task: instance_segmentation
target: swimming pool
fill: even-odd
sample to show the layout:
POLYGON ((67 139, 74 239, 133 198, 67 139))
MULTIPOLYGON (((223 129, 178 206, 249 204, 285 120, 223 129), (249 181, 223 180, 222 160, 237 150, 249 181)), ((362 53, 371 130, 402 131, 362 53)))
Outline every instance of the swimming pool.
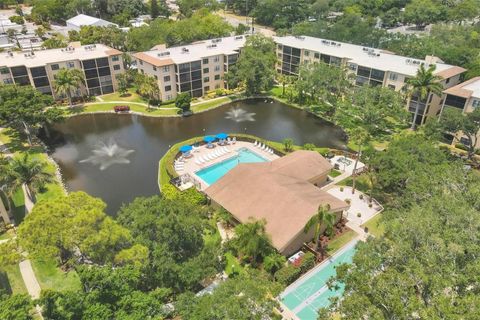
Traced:
POLYGON ((206 168, 200 170, 195 173, 200 178, 209 185, 211 185, 217 181, 229 171, 235 167, 240 163, 248 163, 267 162, 268 160, 264 158, 252 151, 246 148, 242 148, 237 151, 237 155, 215 164, 206 168))
POLYGON ((317 310, 323 307, 328 307, 330 304, 329 298, 341 296, 344 291, 344 285, 341 283, 338 284, 339 290, 331 290, 325 285, 329 278, 335 276, 336 272, 335 268, 343 263, 351 263, 353 257, 356 251, 355 247, 356 241, 343 249, 332 257, 328 262, 322 264, 304 277, 291 285, 280 295, 280 299, 286 307, 287 307, 301 320, 316 320, 318 317, 317 310))

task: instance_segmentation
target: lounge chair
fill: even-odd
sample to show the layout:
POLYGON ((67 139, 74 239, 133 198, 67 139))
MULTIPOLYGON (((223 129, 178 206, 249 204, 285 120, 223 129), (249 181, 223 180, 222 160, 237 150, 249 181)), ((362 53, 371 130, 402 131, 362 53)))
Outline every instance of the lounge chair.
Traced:
POLYGON ((257 146, 258 143, 257 140, 255 140, 254 145, 255 146, 257 146))
POLYGON ((231 144, 231 139, 229 136, 227 139, 227 143, 228 145, 231 144))
POLYGON ((236 137, 233 137, 232 139, 232 143, 235 144, 236 142, 236 137))

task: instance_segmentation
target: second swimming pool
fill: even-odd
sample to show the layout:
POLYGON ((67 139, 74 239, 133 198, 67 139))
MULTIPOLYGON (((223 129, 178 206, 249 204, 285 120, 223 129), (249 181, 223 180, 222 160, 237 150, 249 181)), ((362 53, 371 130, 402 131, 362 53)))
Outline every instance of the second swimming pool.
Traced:
POLYGON ((355 253, 355 247, 356 241, 336 254, 328 261, 324 263, 296 282, 291 285, 280 295, 280 299, 291 311, 295 313, 300 320, 316 320, 318 317, 317 310, 323 307, 328 307, 330 304, 329 298, 341 296, 344 290, 344 285, 341 283, 338 284, 339 290, 330 290, 326 285, 327 280, 336 274, 336 267, 344 263, 351 263, 353 257, 355 253))
POLYGON ((198 176, 205 182, 210 186, 222 177, 229 171, 235 167, 240 163, 248 163, 267 162, 268 160, 262 157, 256 153, 246 148, 242 148, 237 151, 237 155, 235 156, 213 165, 200 170, 195 173, 198 176))

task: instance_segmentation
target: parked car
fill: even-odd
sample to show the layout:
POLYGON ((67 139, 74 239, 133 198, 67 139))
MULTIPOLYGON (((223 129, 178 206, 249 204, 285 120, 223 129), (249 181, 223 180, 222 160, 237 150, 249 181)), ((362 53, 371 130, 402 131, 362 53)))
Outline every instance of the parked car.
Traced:
POLYGON ((118 106, 114 106, 114 110, 116 113, 121 112, 128 112, 130 111, 130 107, 127 105, 120 105, 118 106))

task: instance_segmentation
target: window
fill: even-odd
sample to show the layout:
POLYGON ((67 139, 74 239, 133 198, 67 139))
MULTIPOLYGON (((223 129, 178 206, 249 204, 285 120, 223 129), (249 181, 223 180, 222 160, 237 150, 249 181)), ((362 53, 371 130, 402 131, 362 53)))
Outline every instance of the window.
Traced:
POLYGON ((9 74, 10 72, 8 68, 4 67, 0 69, 0 74, 9 74))
POLYGON ((472 107, 475 109, 480 107, 480 100, 476 99, 475 98, 472 102, 472 107))
POLYGON ((203 73, 209 73, 209 68, 204 68, 203 71, 203 73))
POLYGON ((206 92, 210 91, 210 87, 209 86, 205 86, 204 89, 205 93, 206 92))
POLYGON ((13 84, 13 79, 9 78, 7 79, 5 79, 3 80, 4 84, 13 84))
POLYGON ((157 67, 155 66, 153 66, 153 71, 157 71, 157 67))
POLYGON ((376 80, 382 81, 384 80, 385 72, 380 70, 375 69, 371 69, 371 78, 372 78, 376 80))
POLYGON ((164 76, 164 82, 169 82, 171 80, 170 76, 164 76))
POLYGON ((215 66, 214 72, 215 71, 216 72, 220 71, 220 66, 219 65, 215 66))
POLYGON ((68 69, 71 69, 75 67, 75 63, 72 61, 70 61, 66 63, 68 69))
POLYGON ((208 64, 209 63, 209 59, 208 58, 204 58, 202 61, 203 64, 208 64))
POLYGON ((112 61, 116 62, 119 61, 119 56, 117 55, 118 56, 114 56, 112 57, 112 61))
POLYGON ((320 54, 316 52, 315 51, 314 56, 315 59, 319 59, 320 58, 320 54))
POLYGON ((167 85, 166 87, 165 85, 165 90, 166 92, 171 91, 171 85, 167 85))
POLYGON ((121 65, 115 65, 114 64, 113 69, 117 71, 121 69, 120 66, 121 65))
POLYGON ((204 77, 203 82, 209 82, 209 80, 210 82, 209 77, 204 77))
POLYGON ((446 84, 448 84, 450 82, 450 78, 447 78, 446 80, 446 84))
POLYGON ((140 65, 143 65, 143 61, 141 60, 139 60, 140 65))
POLYGON ((393 72, 392 71, 389 75, 389 79, 393 81, 396 81, 398 78, 398 74, 393 72))
POLYGON ((220 60, 218 56, 217 56, 215 57, 214 58, 214 62, 219 62, 219 60, 220 60))
POLYGON ((304 55, 308 57, 310 53, 308 50, 305 50, 304 53, 304 55))
POLYGON ((214 79, 216 80, 220 80, 220 75, 215 75, 214 79))
POLYGON ((105 67, 109 65, 108 58, 99 58, 97 59, 96 60, 97 66, 100 67, 105 67))
POLYGON ((52 70, 54 71, 59 69, 59 65, 57 64, 52 64, 51 67, 52 70))

